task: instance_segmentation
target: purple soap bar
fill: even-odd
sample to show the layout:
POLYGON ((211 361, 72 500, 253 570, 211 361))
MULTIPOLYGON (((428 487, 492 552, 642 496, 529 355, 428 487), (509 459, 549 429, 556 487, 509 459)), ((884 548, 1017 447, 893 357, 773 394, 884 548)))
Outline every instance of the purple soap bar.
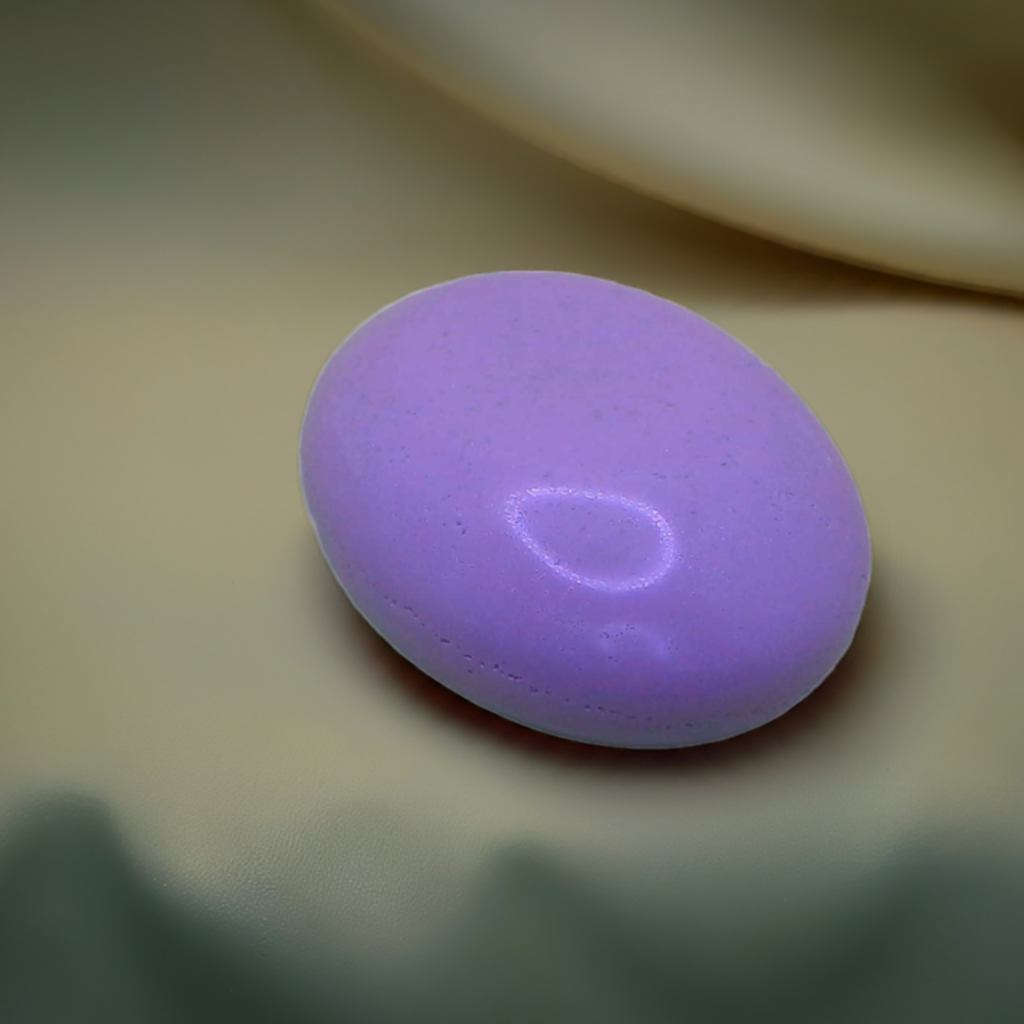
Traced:
POLYGON ((676 304, 606 280, 554 272, 504 272, 462 278, 410 295, 370 318, 331 356, 313 388, 300 437, 301 476, 307 507, 324 555, 355 607, 387 641, 424 672, 476 704, 534 729, 584 742, 625 747, 678 747, 723 739, 769 722, 799 702, 829 674, 851 642, 865 602, 872 562, 868 527, 856 486, 835 444, 803 401, 771 368, 717 327, 676 304))

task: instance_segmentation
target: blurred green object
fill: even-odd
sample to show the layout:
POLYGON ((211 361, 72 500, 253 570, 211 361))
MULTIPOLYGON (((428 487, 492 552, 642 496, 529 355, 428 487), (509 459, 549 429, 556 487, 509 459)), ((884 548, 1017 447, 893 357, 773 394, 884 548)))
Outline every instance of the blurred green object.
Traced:
POLYGON ((709 957, 700 919, 647 923, 611 904, 557 855, 515 844, 491 856, 455 935, 407 967, 382 977, 336 962, 329 984, 312 987, 241 935, 231 934, 209 909, 191 905, 134 863, 105 807, 95 800, 66 796, 41 801, 8 823, 0 850, 0 1019, 11 1024, 222 1024, 448 1021, 457 1024, 532 1020, 539 1024, 656 1022, 742 1024, 776 1021, 792 1024, 899 1024, 917 1020, 940 1024, 1010 1024, 1024 1008, 1024 980, 1018 967, 1024 942, 1024 868, 907 847, 872 878, 860 881, 864 900, 822 928, 797 929, 781 947, 738 926, 726 958, 709 957))

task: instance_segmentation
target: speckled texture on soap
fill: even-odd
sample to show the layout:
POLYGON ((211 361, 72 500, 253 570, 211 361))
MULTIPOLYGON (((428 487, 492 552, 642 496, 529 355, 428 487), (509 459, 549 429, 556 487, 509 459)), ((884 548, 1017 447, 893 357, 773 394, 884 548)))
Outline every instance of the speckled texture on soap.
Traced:
POLYGON ((482 707, 545 732, 592 743, 636 747, 676 747, 718 740, 762 725, 798 703, 828 675, 853 638, 869 584, 871 556, 867 523, 855 484, 837 448, 807 406, 775 372, 722 330, 678 305, 612 282, 558 272, 507 272, 467 277, 410 295, 369 319, 333 354, 315 384, 302 429, 299 464, 307 506, 325 556, 354 605, 395 648, 432 677, 482 707))

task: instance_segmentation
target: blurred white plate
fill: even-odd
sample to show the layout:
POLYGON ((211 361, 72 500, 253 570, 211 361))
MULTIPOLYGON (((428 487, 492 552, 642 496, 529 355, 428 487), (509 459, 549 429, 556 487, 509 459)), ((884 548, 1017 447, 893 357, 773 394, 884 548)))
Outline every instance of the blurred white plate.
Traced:
POLYGON ((1024 294, 1024 5, 1017 0, 860 0, 543 0, 319 0, 446 89, 552 150, 646 192, 711 217, 804 248, 911 275, 987 289, 1024 294))

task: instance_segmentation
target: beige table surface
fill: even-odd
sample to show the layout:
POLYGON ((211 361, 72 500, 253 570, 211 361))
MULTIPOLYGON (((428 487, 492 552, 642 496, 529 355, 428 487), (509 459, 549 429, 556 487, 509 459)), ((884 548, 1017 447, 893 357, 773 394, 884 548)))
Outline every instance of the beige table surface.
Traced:
POLYGON ((301 6, 254 0, 7 2, 0 34, 0 850, 0 1018, 4 1023, 210 1021, 979 1022, 1023 1020, 1024 823, 1022 719, 1024 308, 1020 303, 919 285, 821 260, 703 222, 539 154, 440 99, 301 6), (408 291, 465 274, 514 267, 588 272, 652 290, 714 319, 771 363, 809 400, 845 453, 862 489, 875 540, 876 574, 863 626, 849 657, 817 694, 775 724, 728 743, 673 754, 602 751, 540 737, 475 710, 402 663, 353 614, 320 561, 296 486, 296 436, 307 392, 321 363, 357 322, 408 291))

